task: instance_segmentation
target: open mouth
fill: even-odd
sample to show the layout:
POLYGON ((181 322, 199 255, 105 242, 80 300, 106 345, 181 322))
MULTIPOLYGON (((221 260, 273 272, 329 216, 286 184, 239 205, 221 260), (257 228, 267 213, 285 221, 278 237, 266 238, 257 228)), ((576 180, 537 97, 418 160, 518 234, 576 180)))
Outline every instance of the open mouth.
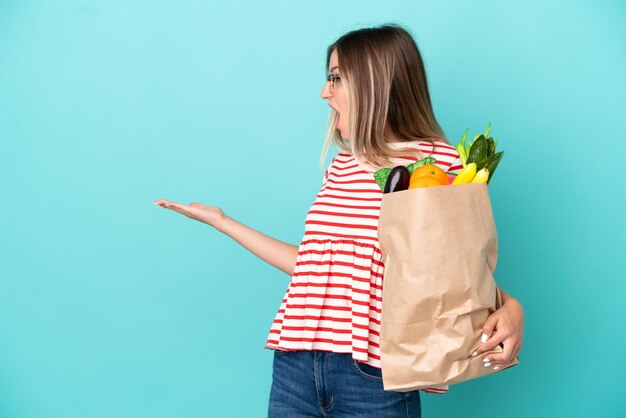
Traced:
POLYGON ((337 126, 339 122, 340 116, 340 114, 338 110, 333 106, 329 104, 330 107, 337 112, 337 117, 335 126, 337 126))

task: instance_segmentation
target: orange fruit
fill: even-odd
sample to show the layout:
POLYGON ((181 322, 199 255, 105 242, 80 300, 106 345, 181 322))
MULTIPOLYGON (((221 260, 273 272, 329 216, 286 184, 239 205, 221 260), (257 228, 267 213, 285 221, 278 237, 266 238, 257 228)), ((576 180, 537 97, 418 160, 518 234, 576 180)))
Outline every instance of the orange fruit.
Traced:
POLYGON ((439 186, 448 185, 448 183, 443 183, 434 177, 430 176, 415 177, 411 176, 409 185, 409 189, 427 187, 439 186))
POLYGON ((427 176, 433 177, 441 183, 446 185, 450 183, 447 175, 445 171, 435 165, 429 164, 431 165, 424 165, 416 168, 411 175, 411 181, 414 177, 417 178, 427 176))

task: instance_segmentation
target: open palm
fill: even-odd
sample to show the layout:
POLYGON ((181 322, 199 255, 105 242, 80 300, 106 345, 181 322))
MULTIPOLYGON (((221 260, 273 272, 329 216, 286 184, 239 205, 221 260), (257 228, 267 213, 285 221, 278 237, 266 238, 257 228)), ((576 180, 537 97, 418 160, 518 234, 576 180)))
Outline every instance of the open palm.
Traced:
POLYGON ((182 214, 192 219, 214 226, 223 218, 224 212, 219 207, 213 206, 207 206, 196 202, 192 202, 188 205, 174 202, 163 199, 157 199, 154 203, 161 207, 169 209, 182 214))

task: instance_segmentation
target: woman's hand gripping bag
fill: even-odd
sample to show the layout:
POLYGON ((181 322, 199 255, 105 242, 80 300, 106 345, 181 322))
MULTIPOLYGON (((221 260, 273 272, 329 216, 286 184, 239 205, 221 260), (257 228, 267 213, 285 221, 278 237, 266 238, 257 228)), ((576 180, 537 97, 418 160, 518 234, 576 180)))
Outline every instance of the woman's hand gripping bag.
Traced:
MULTIPOLYGON (((481 344, 482 329, 488 316, 502 305, 501 294, 493 277, 498 255, 498 239, 487 184, 483 183, 464 184, 411 189, 383 194, 378 229, 378 236, 383 255, 384 268, 380 341, 381 363, 384 389, 402 392, 429 387, 441 387, 498 372, 483 366, 483 358, 489 354, 502 351, 502 345, 474 357, 470 356, 481 344)), ((518 357, 505 369, 520 363, 518 357)))

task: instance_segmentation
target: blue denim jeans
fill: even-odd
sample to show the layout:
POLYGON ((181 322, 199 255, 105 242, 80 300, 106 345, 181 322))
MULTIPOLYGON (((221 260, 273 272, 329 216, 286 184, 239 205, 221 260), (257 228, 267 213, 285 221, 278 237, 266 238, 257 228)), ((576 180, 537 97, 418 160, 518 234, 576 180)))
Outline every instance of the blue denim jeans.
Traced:
POLYGON ((314 350, 286 351, 274 350, 272 383, 269 402, 268 418, 300 418, 309 417, 332 418, 401 418, 421 418, 421 402, 419 390, 404 392, 384 391, 381 370, 353 359, 351 354, 314 350))

